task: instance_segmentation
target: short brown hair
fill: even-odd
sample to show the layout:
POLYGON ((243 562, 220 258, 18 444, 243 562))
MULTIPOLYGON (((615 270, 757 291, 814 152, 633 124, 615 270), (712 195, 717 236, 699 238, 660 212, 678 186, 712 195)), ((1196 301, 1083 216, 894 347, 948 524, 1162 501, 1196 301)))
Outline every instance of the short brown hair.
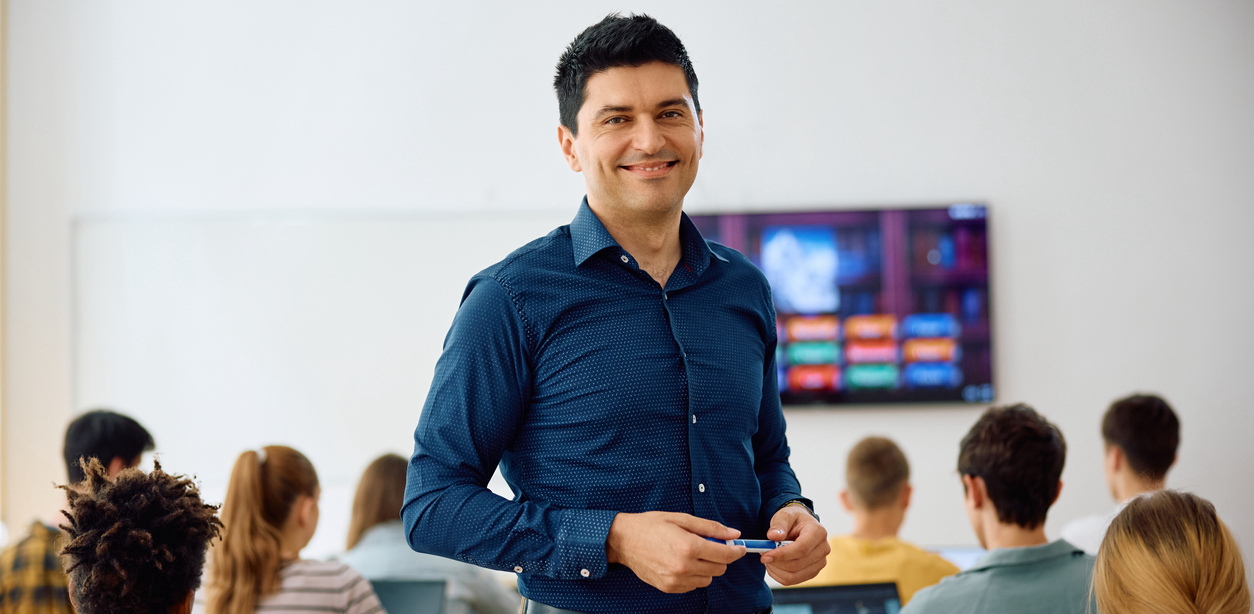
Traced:
POLYGON ((1048 510, 1058 495, 1059 483, 1065 461, 1066 443, 1058 428, 1024 403, 1012 406, 989 408, 961 441, 958 470, 961 475, 981 477, 984 481, 1001 523, 1012 523, 1032 530, 1045 522, 1048 510))
POLYGON ((1109 407, 1102 420, 1102 434, 1106 443, 1120 448, 1133 471, 1151 480, 1161 481, 1174 463, 1179 443, 1179 421, 1174 411, 1166 401, 1156 395, 1146 394, 1136 394, 1116 401, 1109 407))
POLYGON ((165 612, 184 601, 199 585, 209 541, 218 536, 223 525, 216 515, 217 507, 204 503, 194 482, 184 476, 166 474, 155 460, 153 472, 146 473, 138 469, 125 469, 110 483, 107 470, 95 456, 79 461, 83 480, 74 487, 62 486, 68 495, 67 524, 60 525, 65 534, 61 554, 65 556, 77 611, 83 614, 116 614, 136 612, 165 612))
POLYGON ((909 464, 904 454, 892 440, 882 437, 873 437, 862 438, 849 452, 846 465, 846 482, 853 499, 870 510, 889 505, 897 498, 910 475, 909 464))
POLYGON ((1241 554, 1235 540, 1209 501, 1188 493, 1164 490, 1133 498, 1111 524, 1098 551, 1093 577, 1093 589, 1099 611, 1105 614, 1161 614, 1181 612, 1204 612, 1210 614, 1247 614, 1250 610, 1251 601, 1241 554))

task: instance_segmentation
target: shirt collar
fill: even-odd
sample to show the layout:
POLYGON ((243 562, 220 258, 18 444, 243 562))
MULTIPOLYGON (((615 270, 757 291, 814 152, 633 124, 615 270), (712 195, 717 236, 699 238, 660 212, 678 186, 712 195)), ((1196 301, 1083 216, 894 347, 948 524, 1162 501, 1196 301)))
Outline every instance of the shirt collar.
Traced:
POLYGON ((971 570, 979 570, 994 567, 1031 564, 1055 558, 1068 557, 1084 551, 1064 540, 1059 539, 1050 543, 1038 546, 994 549, 981 558, 971 570))
MULTIPOLYGON (((585 196, 574 219, 570 225, 574 260, 576 267, 580 266, 590 258, 605 249, 620 247, 589 206, 585 196)), ((727 259, 713 252, 710 247, 686 213, 681 213, 681 227, 680 232, 684 261, 699 276, 707 267, 711 256, 727 263, 727 259)))

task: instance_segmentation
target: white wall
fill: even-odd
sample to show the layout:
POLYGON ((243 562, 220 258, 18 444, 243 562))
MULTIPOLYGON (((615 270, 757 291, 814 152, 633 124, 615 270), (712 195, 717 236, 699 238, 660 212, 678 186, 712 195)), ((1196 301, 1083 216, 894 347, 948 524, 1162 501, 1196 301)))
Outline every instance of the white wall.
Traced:
MULTIPOLYGON (((1064 491, 1047 528, 1055 535, 1063 519, 1107 508, 1096 421, 1109 400, 1134 390, 1160 391, 1176 405, 1185 426, 1180 464, 1170 481, 1214 500, 1248 550, 1254 542, 1254 451, 1245 443, 1254 423, 1245 385, 1254 370, 1250 230, 1254 221, 1254 4, 1238 1, 902 2, 690 3, 448 3, 432 6, 403 2, 223 2, 198 6, 151 1, 85 4, 61 0, 13 0, 10 5, 7 407, 3 455, 5 522, 17 525, 57 504, 46 484, 60 476, 59 439, 64 423, 80 407, 71 396, 74 310, 91 310, 72 297, 72 221, 228 215, 302 218, 311 213, 476 214, 575 208, 583 185, 561 162, 554 142, 556 107, 549 85, 555 59, 574 34, 613 8, 652 12, 684 37, 701 79, 707 141, 701 173, 688 199, 689 210, 755 209, 986 200, 992 205, 996 366, 1001 401, 1028 401, 1059 423, 1072 445, 1064 491)), ((977 415, 972 408, 908 408, 790 411, 794 466, 833 531, 848 528, 835 503, 844 450, 866 432, 888 433, 901 443, 914 463, 918 493, 905 535, 926 544, 970 543, 952 470, 957 440, 977 415)))

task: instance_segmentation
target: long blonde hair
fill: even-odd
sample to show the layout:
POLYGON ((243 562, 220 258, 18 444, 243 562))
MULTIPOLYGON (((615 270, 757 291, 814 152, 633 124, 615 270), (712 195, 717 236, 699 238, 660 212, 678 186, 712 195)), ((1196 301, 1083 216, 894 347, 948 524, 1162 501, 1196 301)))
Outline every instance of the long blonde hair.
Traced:
POLYGON ((1249 614, 1251 601, 1241 554, 1234 539, 1209 502, 1195 495, 1174 491, 1160 491, 1133 499, 1113 521, 1102 543, 1096 561, 1092 585, 1101 614, 1143 613, 1148 614, 1249 614))
POLYGON ((403 504, 408 462, 405 458, 395 454, 386 454, 372 461, 365 470, 359 483, 354 497, 347 541, 347 550, 355 547, 365 532, 376 525, 386 521, 399 519, 400 511, 403 504))
POLYGON ((299 496, 314 496, 318 486, 317 474, 308 459, 298 451, 285 446, 265 446, 262 454, 249 450, 240 455, 233 468, 220 517, 225 526, 222 542, 212 548, 206 586, 207 614, 253 614, 259 599, 278 590, 281 561, 281 529, 299 496))

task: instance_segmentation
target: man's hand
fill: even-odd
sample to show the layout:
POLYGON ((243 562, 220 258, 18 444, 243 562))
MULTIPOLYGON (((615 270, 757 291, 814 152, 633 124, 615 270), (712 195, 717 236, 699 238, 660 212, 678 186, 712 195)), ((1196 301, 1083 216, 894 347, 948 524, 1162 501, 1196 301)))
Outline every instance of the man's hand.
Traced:
POLYGON ((681 513, 647 512, 638 514, 619 513, 612 523, 606 542, 607 562, 626 565, 643 581, 666 593, 681 593, 709 585, 714 577, 725 574, 727 565, 743 557, 747 550, 742 546, 730 546, 709 541, 704 537, 711 537, 722 540, 739 538, 740 532, 716 522, 681 513))
POLYGON ((775 512, 766 538, 775 541, 793 540, 792 544, 782 546, 763 554, 761 559, 771 577, 785 586, 793 585, 814 578, 825 565, 830 548, 827 539, 827 532, 810 513, 800 506, 786 506, 775 512))

